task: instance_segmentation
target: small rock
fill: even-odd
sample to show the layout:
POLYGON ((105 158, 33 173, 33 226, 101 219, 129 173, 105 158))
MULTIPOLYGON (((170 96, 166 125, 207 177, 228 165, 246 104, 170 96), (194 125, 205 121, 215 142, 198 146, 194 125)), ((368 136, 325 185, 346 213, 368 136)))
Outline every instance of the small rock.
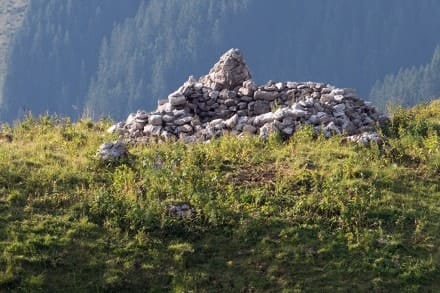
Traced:
POLYGON ((344 112, 346 108, 345 104, 338 104, 334 106, 333 107, 334 111, 333 114, 336 118, 337 117, 345 116, 345 112, 344 112))
POLYGON ((333 97, 336 102, 340 102, 344 100, 345 96, 343 95, 334 95, 333 97))
POLYGON ((345 92, 344 89, 333 89, 332 92, 333 95, 344 95, 345 92))
POLYGON ((307 111, 294 109, 294 110, 291 111, 291 113, 298 118, 302 118, 307 116, 308 114, 308 112, 307 111))
POLYGON ((177 132, 189 133, 193 131, 193 127, 192 126, 188 124, 183 124, 185 125, 179 126, 177 128, 177 132))
POLYGON ((172 105, 168 102, 167 102, 163 104, 159 106, 158 105, 157 112, 161 113, 165 113, 173 111, 172 110, 172 105))
POLYGON ((283 90, 284 88, 284 83, 283 82, 279 82, 275 84, 276 89, 279 91, 283 90))
POLYGON ((286 83, 286 87, 290 89, 296 89, 298 85, 296 82, 290 82, 290 81, 286 83))
POLYGON ((179 126, 189 123, 193 120, 193 117, 189 116, 185 116, 187 117, 180 118, 175 120, 174 123, 175 125, 179 126))
POLYGON ((265 102, 266 101, 257 100, 254 104, 254 109, 253 109, 256 115, 257 115, 263 114, 271 111, 269 103, 265 102))
POLYGON ((285 117, 289 116, 290 112, 291 112, 289 108, 284 107, 277 109, 274 113, 274 119, 278 120, 282 120, 285 117))
POLYGON ((160 115, 151 115, 149 118, 149 123, 155 126, 161 126, 162 124, 162 116, 160 115))
POLYGON ((111 126, 107 129, 107 133, 111 133, 111 134, 115 132, 116 132, 117 127, 116 124, 111 126))
POLYGON ((372 143, 382 144, 385 140, 376 132, 367 132, 365 133, 361 133, 363 134, 349 136, 345 139, 342 141, 350 141, 361 145, 366 146, 372 143))
POLYGON ((108 162, 118 160, 127 156, 128 154, 127 148, 125 144, 124 143, 119 141, 114 141, 116 142, 106 142, 102 144, 99 148, 98 153, 98 155, 102 161, 108 162))
POLYGON ((329 137, 335 134, 341 134, 341 132, 338 127, 337 127, 333 121, 328 124, 328 125, 323 128, 325 137, 329 137))
POLYGON ((320 102, 323 104, 328 104, 335 101, 335 99, 333 95, 329 94, 323 94, 325 95, 321 95, 320 102))
POLYGON ((251 134, 255 134, 257 132, 257 128, 254 127, 254 126, 247 124, 245 126, 244 124, 243 131, 243 132, 251 134))
POLYGON ((237 114, 234 115, 230 118, 225 121, 225 124, 227 128, 231 129, 235 128, 238 122, 239 118, 237 114))
POLYGON ((148 120, 148 116, 150 115, 146 112, 142 110, 139 110, 135 115, 135 117, 137 120, 144 121, 148 120))
POLYGON ((259 127, 260 127, 267 123, 272 122, 275 118, 275 117, 274 113, 270 112, 263 114, 256 116, 253 122, 254 126, 259 127))
POLYGON ((225 100, 224 104, 226 105, 224 106, 231 107, 229 106, 234 106, 236 105, 236 101, 233 99, 228 99, 226 100, 225 100))
POLYGON ((258 90, 254 93, 254 97, 256 100, 260 100, 271 101, 275 100, 278 96, 279 95, 278 92, 270 92, 258 90))
POLYGON ((249 79, 243 82, 243 87, 244 87, 250 90, 255 91, 256 91, 258 87, 252 80, 249 79))
POLYGON ((175 137, 175 136, 167 131, 162 131, 161 135, 160 135, 162 139, 164 139, 166 141, 171 139, 175 137))
POLYGON ((194 208, 188 203, 184 202, 181 203, 171 204, 166 207, 166 211, 170 216, 180 218, 191 218, 195 216, 196 212, 194 208))
POLYGON ((162 121, 166 123, 170 123, 174 121, 174 117, 173 115, 165 114, 166 115, 162 116, 162 121))
POLYGON ((177 106, 184 105, 186 102, 186 98, 183 94, 178 91, 175 92, 168 96, 169 102, 172 106, 177 106))
POLYGON ((125 122, 126 125, 130 125, 135 122, 136 116, 136 114, 132 113, 130 113, 125 122))
POLYGON ((156 126, 149 124, 150 125, 146 125, 143 129, 143 133, 144 133, 149 136, 159 136, 161 132, 162 128, 161 126, 156 126))
POLYGON ((265 123, 260 129, 259 134, 261 138, 267 139, 271 133, 275 132, 278 130, 274 127, 273 123, 265 123))
POLYGON ((292 135, 295 129, 293 128, 295 127, 287 126, 289 127, 285 127, 281 129, 281 133, 283 133, 283 134, 288 136, 292 135))

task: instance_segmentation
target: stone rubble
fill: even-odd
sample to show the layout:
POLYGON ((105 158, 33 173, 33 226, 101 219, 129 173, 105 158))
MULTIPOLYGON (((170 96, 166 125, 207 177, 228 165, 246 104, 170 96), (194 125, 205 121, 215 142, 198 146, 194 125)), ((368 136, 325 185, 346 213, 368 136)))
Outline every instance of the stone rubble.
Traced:
MULTIPOLYGON (((379 112, 369 103, 359 98, 353 89, 337 88, 328 84, 316 82, 278 82, 270 81, 264 85, 258 85, 253 82, 251 74, 240 51, 232 48, 224 54, 207 75, 197 80, 192 76, 178 89, 169 95, 167 100, 160 100, 158 108, 150 113, 139 111, 128 116, 125 122, 120 122, 112 126, 108 131, 118 133, 132 142, 147 142, 151 140, 174 140, 179 139, 186 142, 206 141, 226 133, 238 135, 245 133, 259 135, 264 138, 274 132, 278 132, 285 137, 289 137, 303 125, 311 125, 317 132, 322 133, 327 137, 338 134, 348 136, 359 135, 363 133, 375 133, 377 126, 386 123, 389 119, 379 112)), ((365 141, 364 137, 358 141, 365 141)))

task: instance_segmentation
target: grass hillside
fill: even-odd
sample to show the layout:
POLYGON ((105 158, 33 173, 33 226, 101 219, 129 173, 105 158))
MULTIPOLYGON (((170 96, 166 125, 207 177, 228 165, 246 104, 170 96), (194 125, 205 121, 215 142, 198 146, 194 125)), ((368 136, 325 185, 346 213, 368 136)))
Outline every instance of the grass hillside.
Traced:
POLYGON ((273 137, 266 141, 253 137, 238 138, 227 136, 209 143, 190 144, 166 143, 131 147, 129 157, 121 163, 101 164, 94 155, 102 142, 117 139, 104 131, 110 123, 84 120, 74 123, 55 117, 29 118, 11 128, 4 126, 0 141, 0 291, 15 292, 246 292, 340 291, 345 292, 439 292, 440 285, 440 100, 411 109, 395 109, 391 125, 381 131, 390 138, 385 145, 364 147, 341 143, 341 137, 326 139, 305 128, 286 141, 273 137), (196 217, 183 219, 170 216, 166 211, 168 204, 188 202, 196 209, 196 217))

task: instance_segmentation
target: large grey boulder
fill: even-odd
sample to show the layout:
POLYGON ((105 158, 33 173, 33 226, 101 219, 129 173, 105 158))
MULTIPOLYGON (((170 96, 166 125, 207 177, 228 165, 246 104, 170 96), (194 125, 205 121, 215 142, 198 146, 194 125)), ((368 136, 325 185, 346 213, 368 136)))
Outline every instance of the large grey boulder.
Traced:
POLYGON ((231 49, 226 52, 214 66, 210 71, 208 75, 202 76, 199 81, 205 86, 211 88, 215 90, 220 91, 224 89, 233 90, 238 86, 242 86, 244 81, 249 80, 252 78, 250 71, 247 66, 245 62, 242 54, 239 49, 231 49))

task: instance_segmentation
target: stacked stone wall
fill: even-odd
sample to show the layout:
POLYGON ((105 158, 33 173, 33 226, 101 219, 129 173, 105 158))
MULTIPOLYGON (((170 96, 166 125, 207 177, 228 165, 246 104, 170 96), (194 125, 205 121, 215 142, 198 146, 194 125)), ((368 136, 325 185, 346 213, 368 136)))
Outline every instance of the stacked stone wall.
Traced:
POLYGON ((239 135, 246 133, 267 137, 271 132, 278 132, 287 137, 291 135, 303 125, 310 125, 317 131, 329 136, 336 134, 352 136, 375 131, 378 125, 387 122, 387 117, 377 111, 373 105, 360 99, 353 89, 337 88, 328 84, 316 82, 277 82, 271 81, 264 85, 258 85, 252 81, 252 76, 239 49, 231 49, 222 56, 209 73, 198 80, 191 76, 179 89, 169 95, 168 99, 159 101, 157 110, 149 113, 142 111, 130 114, 125 122, 119 122, 110 128, 111 133, 117 131, 125 137, 138 142, 153 140, 181 139, 186 142, 203 141, 228 133, 239 135))

